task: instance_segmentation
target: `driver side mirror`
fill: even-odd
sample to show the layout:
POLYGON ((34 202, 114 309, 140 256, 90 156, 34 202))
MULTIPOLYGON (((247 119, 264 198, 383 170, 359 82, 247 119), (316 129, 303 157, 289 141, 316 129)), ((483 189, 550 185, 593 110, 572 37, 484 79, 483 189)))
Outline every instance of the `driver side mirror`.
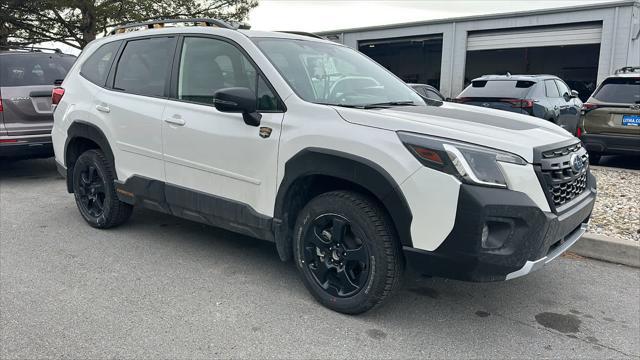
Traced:
POLYGON ((571 90, 571 98, 577 98, 579 96, 579 92, 575 90, 571 90))
POLYGON ((216 91, 213 96, 214 107, 220 112, 233 113, 242 113, 244 122, 248 125, 253 126, 260 126, 261 114, 257 112, 257 101, 256 94, 248 88, 240 87, 236 87, 232 88, 226 88, 216 91))

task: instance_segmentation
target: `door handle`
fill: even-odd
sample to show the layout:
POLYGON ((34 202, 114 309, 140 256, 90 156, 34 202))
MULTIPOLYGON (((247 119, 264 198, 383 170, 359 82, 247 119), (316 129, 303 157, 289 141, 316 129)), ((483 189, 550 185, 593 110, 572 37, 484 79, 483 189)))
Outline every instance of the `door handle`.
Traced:
POLYGON ((96 105, 95 109, 101 112, 108 113, 110 112, 110 108, 106 106, 98 105, 96 105))
POLYGON ((170 118, 165 118, 165 122, 170 124, 179 126, 183 126, 187 123, 182 118, 176 117, 175 116, 170 118))

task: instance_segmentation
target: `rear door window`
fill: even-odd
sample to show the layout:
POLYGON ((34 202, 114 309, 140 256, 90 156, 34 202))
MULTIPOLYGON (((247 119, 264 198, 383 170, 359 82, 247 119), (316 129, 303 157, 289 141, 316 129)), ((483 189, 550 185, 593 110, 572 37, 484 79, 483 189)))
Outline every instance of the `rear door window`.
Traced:
POLYGON ((556 84, 554 80, 545 80, 545 84, 546 96, 549 98, 558 98, 560 97, 560 93, 556 84))
POLYGON ((610 78, 605 80, 598 90, 594 93, 593 97, 602 102, 634 104, 640 104, 640 78, 624 78, 610 78))
POLYGON ((472 97, 495 98, 524 98, 529 93, 530 89, 536 82, 523 80, 519 81, 513 80, 476 80, 459 95, 461 97, 472 97))
POLYGON ((81 75, 93 83, 100 86, 104 86, 113 60, 121 44, 121 41, 115 41, 103 45, 87 58, 87 59, 82 65, 80 73, 81 75))
POLYGON ((0 86, 4 86, 8 87, 19 86, 52 85, 57 81, 63 80, 71 67, 75 61, 75 57, 67 55, 35 53, 24 53, 20 54, 15 54, 3 55, 0 60, 2 64, 0 71, 0 86))
POLYGON ((128 41, 118 62, 114 80, 113 89, 123 91, 129 93, 148 96, 160 97, 164 96, 166 85, 169 79, 172 61, 175 49, 175 38, 171 37, 157 37, 145 39, 128 41))

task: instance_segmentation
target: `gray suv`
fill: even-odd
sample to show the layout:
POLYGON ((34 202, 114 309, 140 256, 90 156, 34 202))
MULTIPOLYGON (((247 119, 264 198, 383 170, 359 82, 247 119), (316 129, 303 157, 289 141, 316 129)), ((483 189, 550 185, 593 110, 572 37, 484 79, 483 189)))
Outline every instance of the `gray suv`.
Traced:
POLYGON ((570 89, 564 81, 553 75, 509 75, 486 75, 472 80, 471 84, 461 92, 455 101, 464 104, 486 107, 529 115, 553 122, 575 135, 582 108, 582 103, 578 96, 578 92, 570 89))
POLYGON ((48 157, 53 155, 51 140, 51 132, 53 121, 51 104, 54 85, 60 84, 75 61, 75 56, 64 54, 57 49, 31 48, 6 48, 0 49, 0 158, 48 157))

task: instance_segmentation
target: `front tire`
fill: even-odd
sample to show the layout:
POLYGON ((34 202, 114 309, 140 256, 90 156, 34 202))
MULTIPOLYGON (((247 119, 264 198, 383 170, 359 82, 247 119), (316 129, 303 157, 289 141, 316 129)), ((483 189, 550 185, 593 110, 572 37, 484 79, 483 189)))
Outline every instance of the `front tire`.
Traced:
POLYGON ((306 287, 321 304, 335 311, 348 314, 357 314, 365 312, 378 305, 398 288, 402 274, 402 261, 396 235, 389 217, 373 198, 356 193, 347 191, 334 191, 320 195, 309 202, 299 214, 294 233, 294 251, 295 261, 306 287))
POLYGON ((89 150, 80 155, 75 164, 73 170, 73 187, 76 204, 81 214, 87 223, 92 227, 104 229, 115 227, 125 222, 130 216, 132 212, 132 206, 122 202, 117 197, 114 184, 114 173, 112 165, 100 150, 89 150))
POLYGON ((594 165, 598 165, 600 163, 602 155, 600 153, 590 152, 589 155, 589 163, 594 165))

